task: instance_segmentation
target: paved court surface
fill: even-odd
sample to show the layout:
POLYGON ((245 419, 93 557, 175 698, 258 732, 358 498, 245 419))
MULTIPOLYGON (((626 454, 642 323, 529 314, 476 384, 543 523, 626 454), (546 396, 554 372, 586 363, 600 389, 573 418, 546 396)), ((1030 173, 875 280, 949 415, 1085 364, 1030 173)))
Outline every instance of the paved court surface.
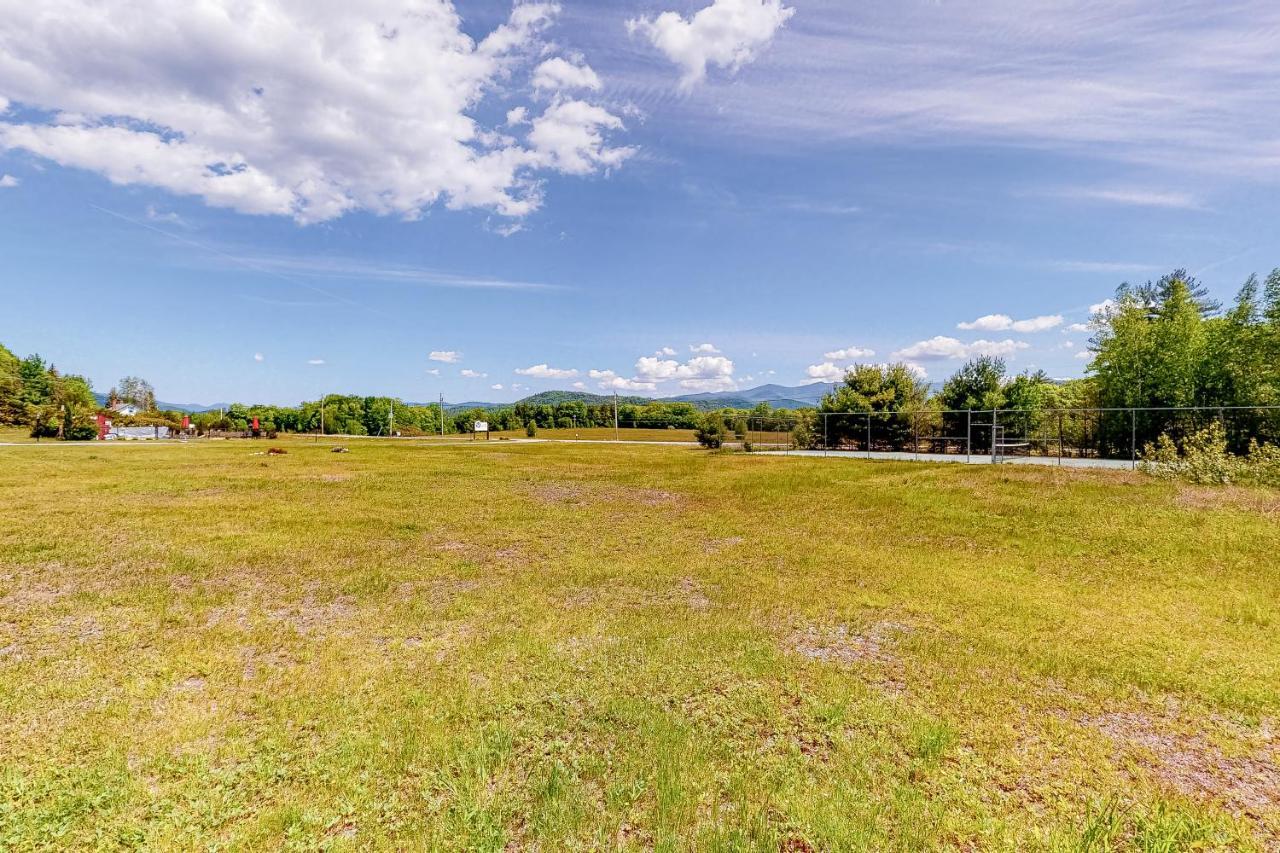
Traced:
MULTIPOLYGON (((775 455, 892 461, 909 461, 984 464, 992 464, 992 455, 973 455, 874 451, 870 452, 861 451, 791 450, 787 451, 758 451, 762 455, 775 455)), ((1122 469, 1127 470, 1134 467, 1134 463, 1128 460, 1081 458, 1059 458, 1055 456, 1005 456, 1004 464, 1036 465, 1087 468, 1122 469)))

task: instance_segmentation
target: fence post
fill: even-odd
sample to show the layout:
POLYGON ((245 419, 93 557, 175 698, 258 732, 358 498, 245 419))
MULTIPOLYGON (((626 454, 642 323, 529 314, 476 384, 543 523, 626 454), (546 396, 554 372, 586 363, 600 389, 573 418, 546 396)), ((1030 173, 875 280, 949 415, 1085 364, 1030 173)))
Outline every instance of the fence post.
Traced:
POLYGON ((991 447, 992 463, 994 464, 998 462, 997 454, 998 410, 993 408, 992 413, 992 430, 991 447))
POLYGON ((1057 412, 1059 445, 1059 467, 1061 467, 1063 458, 1064 448, 1063 423, 1063 414, 1061 410, 1057 412))
POLYGON ((919 461, 919 447, 918 418, 917 413, 913 411, 912 413, 913 427, 913 448, 915 461, 919 461))
POLYGON ((823 438, 824 442, 823 449, 825 458, 827 455, 829 446, 828 429, 829 413, 823 413, 823 438))
POLYGON ((866 451, 868 459, 871 459, 871 413, 867 412, 867 447, 866 451))
POLYGON ((968 409, 967 414, 966 439, 966 463, 971 463, 971 439, 972 417, 972 409, 968 409))
POLYGON ((1136 409, 1131 409, 1131 469, 1136 471, 1136 409))

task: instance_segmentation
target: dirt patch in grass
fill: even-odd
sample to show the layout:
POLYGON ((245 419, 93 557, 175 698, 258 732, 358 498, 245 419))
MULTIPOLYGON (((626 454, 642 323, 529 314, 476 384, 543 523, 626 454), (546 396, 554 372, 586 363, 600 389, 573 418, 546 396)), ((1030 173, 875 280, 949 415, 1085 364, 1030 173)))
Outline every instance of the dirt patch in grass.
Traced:
POLYGON ((1236 486, 1204 486, 1185 484, 1179 484, 1174 501, 1177 506, 1189 509, 1211 509, 1228 508, 1271 515, 1280 514, 1280 491, 1244 488, 1236 486))
POLYGON ((349 622, 357 613, 353 599, 348 596, 341 596, 331 602, 317 603, 312 595, 308 594, 303 600, 294 606, 267 611, 268 618, 273 621, 291 626, 300 634, 330 633, 341 623, 349 622))
POLYGON ((672 492, 655 489, 632 487, 619 487, 610 491, 610 497, 642 504, 651 507, 683 504, 686 500, 685 496, 672 492))
POLYGON ((1100 731, 1131 756, 1159 783, 1195 799, 1221 802, 1234 813, 1250 817, 1258 829, 1265 832, 1270 843, 1280 843, 1280 829, 1273 821, 1280 809, 1280 747, 1268 725, 1241 742, 1239 751, 1229 754, 1198 731, 1189 732, 1177 726, 1175 720, 1138 711, 1120 711, 1087 718, 1082 722, 1100 731), (1261 822, 1268 814, 1272 816, 1271 829, 1261 822))
POLYGON ((435 607, 442 607, 447 605, 460 595, 474 591, 481 586, 480 581, 449 578, 438 578, 426 581, 409 581, 402 583, 396 588, 397 598, 403 600, 420 597, 435 607))
POLYGON ((239 650, 242 663, 242 680, 247 681, 252 681, 264 670, 272 670, 285 668, 295 664, 294 659, 284 652, 279 650, 261 651, 253 647, 243 647, 239 650))
POLYGON ((689 576, 680 580, 677 590, 677 597, 691 609, 699 611, 707 610, 711 605, 711 601, 704 592, 702 585, 689 576))
POLYGON ((528 488, 527 492, 529 496, 544 503, 553 504, 571 503, 575 504, 584 502, 589 496, 588 490, 582 486, 570 483, 539 483, 528 488))
POLYGON ((27 587, 19 587, 0 599, 0 607, 23 611, 34 608, 46 607, 55 603, 60 599, 69 594, 70 590, 62 587, 40 583, 27 587))
POLYGON ((613 610, 637 610, 656 607, 670 607, 674 605, 682 605, 696 611, 705 611, 713 605, 704 586, 694 578, 685 576, 668 589, 648 589, 628 584, 611 584, 580 588, 572 591, 562 599, 563 606, 569 608, 600 606, 613 610))
POLYGON ((826 628, 811 626, 792 634, 788 641, 790 651, 811 659, 849 665, 863 662, 894 663, 898 659, 889 648, 895 635, 912 632, 912 628, 904 623, 886 620, 874 623, 861 633, 852 632, 845 626, 826 628))
POLYGON ((738 536, 734 536, 715 539, 711 539, 704 542, 703 549, 706 554, 715 554, 726 549, 734 547, 741 544, 745 541, 744 537, 738 536))
POLYGON ((870 682, 885 692, 896 696, 905 692, 905 671, 893 647, 896 637, 914 631, 913 627, 902 622, 884 620, 872 624, 862 632, 855 632, 844 626, 827 627, 811 626, 795 631, 789 636, 785 644, 788 651, 809 659, 844 666, 873 665, 870 682))

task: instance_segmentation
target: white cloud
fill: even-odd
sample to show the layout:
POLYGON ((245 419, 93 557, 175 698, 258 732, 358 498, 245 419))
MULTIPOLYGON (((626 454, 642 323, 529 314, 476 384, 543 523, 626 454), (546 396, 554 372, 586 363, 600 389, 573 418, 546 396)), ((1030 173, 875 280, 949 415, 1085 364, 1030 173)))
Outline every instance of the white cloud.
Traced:
POLYGON ((846 368, 840 367, 829 361, 819 364, 811 365, 806 368, 806 376, 814 380, 828 382, 832 382, 841 380, 847 372, 846 368))
POLYGON ((456 363, 460 361, 462 357, 462 353, 455 351, 431 351, 428 358, 433 361, 447 363, 456 363))
POLYGON ((971 322, 962 322, 957 324, 957 328, 963 330, 996 331, 1010 330, 1021 333, 1030 333, 1044 331, 1060 325, 1063 321, 1063 317, 1059 315, 1045 315, 1022 320, 1015 320, 1007 314, 992 314, 982 316, 971 322))
POLYGON ((1091 327, 1086 323, 1074 323, 1067 326, 1063 329, 1063 334, 1080 333, 1085 333, 1091 331, 1091 327))
POLYGON ((719 354, 721 351, 711 343, 701 343, 703 344, 691 345, 689 347, 690 352, 696 354, 719 354))
POLYGON ((263 353, 259 352, 255 352, 253 356, 253 360, 260 363, 264 361, 264 357, 263 353))
POLYGON ((1086 350, 1082 350, 1075 353, 1074 358, 1079 359, 1087 359, 1091 357, 1092 353, 1086 350))
POLYGON ((532 149, 529 156, 539 166, 572 175, 586 175, 595 171, 618 166, 636 151, 631 147, 608 147, 604 138, 605 131, 623 129, 621 120, 603 108, 580 100, 557 99, 538 117, 532 120, 528 136, 532 149))
POLYGON ((521 375, 539 379, 564 379, 576 377, 579 372, 575 369, 565 369, 549 367, 545 362, 526 368, 515 369, 515 373, 521 375))
POLYGON ((534 71, 532 82, 535 89, 558 91, 576 89, 599 90, 602 86, 600 78, 590 66, 581 62, 576 64, 559 57, 553 57, 540 64, 534 71))
POLYGON ((147 205, 145 212, 146 218, 150 221, 178 225, 186 225, 186 221, 181 216, 174 212, 170 211, 163 211, 157 208, 153 205, 147 205))
POLYGON ((1054 269, 1070 272, 1117 274, 1148 272, 1158 268, 1158 265, 1134 262, 1096 261, 1054 261, 1049 266, 1054 269))
POLYGON ((486 373, 464 368, 460 371, 460 375, 465 378, 487 378, 488 374, 486 373))
MULTIPOLYGON (((246 213, 285 215, 304 223, 325 221, 356 210, 414 219, 438 203, 453 209, 480 208, 515 218, 540 206, 542 177, 550 173, 586 174, 619 165, 634 149, 609 146, 607 136, 624 128, 620 119, 600 106, 556 98, 519 141, 480 123, 491 97, 532 97, 529 67, 546 46, 543 36, 560 10, 555 2, 516 2, 505 24, 473 40, 450 0, 372 0, 366 3, 314 4, 297 0, 261 3, 210 0, 195 7, 158 0, 105 5, 88 0, 47 0, 8 8, 0 21, 0 71, 7 98, 55 119, 0 120, 0 149, 22 149, 67 167, 92 170, 119 184, 153 186, 246 213)), ((580 88, 593 89, 586 65, 541 64, 533 75, 543 82, 574 68, 580 88)))
POLYGON ((1059 198, 1103 202, 1130 206, 1193 210, 1203 209, 1201 203, 1193 196, 1184 192, 1118 187, 1114 188, 1100 187, 1077 187, 1060 189, 1049 194, 1059 198))
POLYGON ((326 364, 326 360, 319 358, 308 359, 307 364, 313 366, 322 366, 326 364))
POLYGON ((646 382, 639 379, 628 379, 620 376, 611 370, 590 370, 588 374, 590 378, 597 381, 598 387, 604 390, 631 391, 641 391, 652 392, 657 388, 653 382, 646 382))
POLYGON ((5 174, 0 174, 0 189, 17 187, 20 183, 19 179, 11 175, 5 174))
POLYGON ((895 352, 891 357, 901 360, 923 360, 966 359, 978 356, 1010 356, 1019 350, 1029 348, 1027 343, 1010 339, 999 341, 980 340, 966 344, 954 338, 945 336, 936 336, 930 339, 918 342, 895 352))
POLYGON ((1114 299, 1109 298, 1097 303, 1093 304, 1089 306, 1089 312, 1091 316, 1101 314, 1105 315, 1116 309, 1118 305, 1114 299))
POLYGON ((642 36, 682 70, 681 88, 688 91, 704 79, 709 65, 724 68, 731 74, 753 59, 756 54, 770 43, 776 33, 794 13, 795 9, 782 6, 781 0, 713 0, 712 4, 699 10, 688 19, 673 11, 666 11, 653 18, 634 18, 626 22, 628 33, 642 36))
POLYGON ((581 381, 576 381, 572 383, 572 388, 579 390, 583 390, 586 388, 586 384, 581 381))
POLYGON ((504 390, 504 386, 500 383, 496 383, 490 386, 491 390, 497 390, 499 391, 504 390))
POLYGON ((439 376, 441 371, 437 368, 431 368, 426 370, 426 374, 434 376, 439 376))
POLYGON ((677 355, 677 350, 668 346, 664 346, 655 352, 655 356, 673 356, 677 355))
POLYGON ((849 360, 875 356, 875 351, 868 348, 853 346, 824 353, 824 358, 830 360, 849 360))

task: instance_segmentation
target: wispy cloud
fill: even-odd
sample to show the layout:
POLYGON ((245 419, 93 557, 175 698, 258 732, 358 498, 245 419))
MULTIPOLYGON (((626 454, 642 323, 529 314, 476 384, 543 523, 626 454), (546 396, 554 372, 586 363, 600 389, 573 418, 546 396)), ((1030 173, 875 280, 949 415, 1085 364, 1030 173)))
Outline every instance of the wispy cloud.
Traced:
POLYGON ((1110 187, 1063 187, 1040 192, 1035 194, 1061 199, 1098 202, 1129 206, 1192 210, 1201 210, 1205 209, 1201 201, 1189 193, 1174 191, 1134 188, 1110 187))
POLYGON ((355 281, 371 281, 466 289, 547 291, 568 289, 561 285, 463 274, 427 268, 389 264, 350 258, 328 258, 309 256, 269 255, 238 255, 261 268, 300 276, 355 281))
MULTIPOLYGON (((1199 170, 1276 179, 1280 174, 1280 136, 1274 118, 1280 110, 1280 65, 1275 62, 1280 6, 1268 0, 1227 0, 1222 4, 1153 4, 1146 0, 1066 0, 1032 5, 1004 2, 884 4, 850 4, 845 0, 809 0, 737 86, 694 89, 684 100, 661 100, 664 77, 657 69, 635 69, 624 84, 625 91, 644 106, 679 114, 692 127, 714 112, 718 134, 731 127, 732 138, 766 140, 790 147, 851 139, 925 145, 1012 145, 1180 171, 1199 170)), ((1179 205, 1188 199, 1129 193, 1128 203, 1179 205)))
POLYGON ((1159 269, 1159 265, 1145 263, 1108 261, 1059 260, 1048 263, 1050 268, 1067 272, 1101 273, 1116 274, 1148 272, 1159 269))

